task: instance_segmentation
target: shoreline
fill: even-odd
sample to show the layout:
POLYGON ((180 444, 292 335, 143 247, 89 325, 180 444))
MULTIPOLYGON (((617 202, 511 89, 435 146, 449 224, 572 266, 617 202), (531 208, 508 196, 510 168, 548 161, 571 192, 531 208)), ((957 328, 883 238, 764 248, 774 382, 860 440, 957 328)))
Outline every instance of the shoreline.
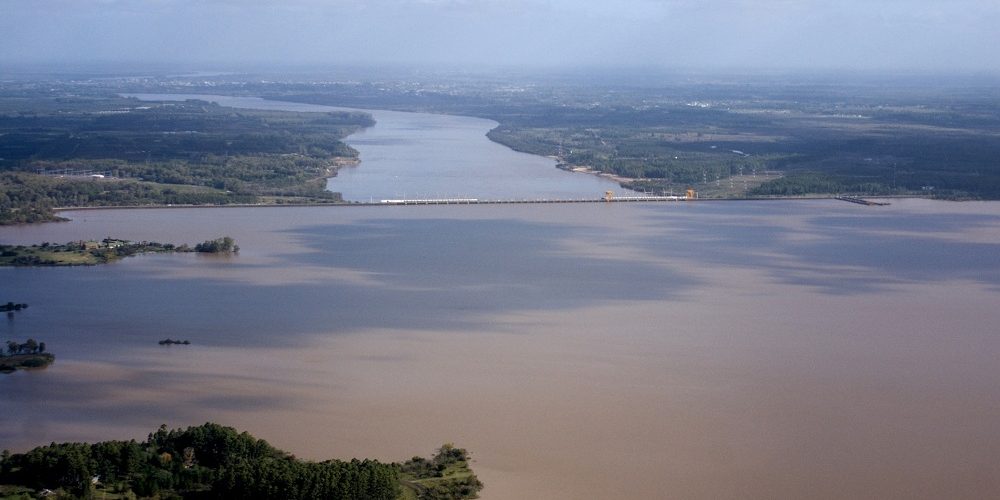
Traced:
POLYGON ((622 186, 623 183, 630 183, 639 179, 620 176, 618 175, 600 171, 590 166, 564 164, 557 156, 544 156, 557 161, 556 168, 567 172, 587 174, 603 178, 616 182, 623 189, 633 190, 622 186))

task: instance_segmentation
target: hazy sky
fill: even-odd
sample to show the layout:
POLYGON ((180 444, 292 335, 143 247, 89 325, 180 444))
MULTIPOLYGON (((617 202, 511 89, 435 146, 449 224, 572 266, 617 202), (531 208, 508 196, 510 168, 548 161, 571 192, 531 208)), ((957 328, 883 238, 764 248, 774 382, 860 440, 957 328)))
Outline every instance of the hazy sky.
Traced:
POLYGON ((831 68, 941 70, 1000 72, 1000 0, 340 0, 0 0, 0 64, 57 62, 228 63, 342 64, 375 63, 522 65, 555 67, 609 65, 704 68, 831 68))

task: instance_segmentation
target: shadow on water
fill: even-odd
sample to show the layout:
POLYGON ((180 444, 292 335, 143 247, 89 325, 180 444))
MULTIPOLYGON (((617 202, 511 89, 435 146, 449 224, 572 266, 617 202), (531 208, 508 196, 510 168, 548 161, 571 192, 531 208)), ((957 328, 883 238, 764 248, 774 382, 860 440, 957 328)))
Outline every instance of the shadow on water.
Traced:
MULTIPOLYGON (((586 226, 545 224, 518 220, 381 219, 339 224, 314 224, 281 231, 306 251, 275 254, 267 263, 245 264, 236 259, 224 265, 229 278, 196 278, 177 274, 170 259, 149 267, 140 265, 42 270, 59 272, 61 287, 34 284, 27 272, 14 286, 30 298, 46 296, 32 311, 30 330, 54 332, 48 343, 59 346, 70 362, 94 367, 51 371, 45 381, 23 379, 7 387, 6 398, 20 415, 10 415, 15 421, 30 421, 38 400, 45 401, 48 424, 116 421, 123 425, 153 421, 197 421, 201 415, 263 408, 286 410, 295 406, 295 399, 276 396, 266 374, 275 369, 266 358, 267 347, 302 347, 315 340, 314 336, 397 329, 468 333, 486 330, 531 335, 530 326, 497 323, 496 318, 510 312, 583 308, 613 301, 673 300, 683 288, 698 285, 696 280, 660 264, 578 255, 559 244, 565 240, 592 237, 586 226), (262 357, 258 366, 263 378, 235 379, 230 371, 225 377, 204 381, 180 371, 165 371, 156 365, 217 347, 237 348, 249 358, 262 357), (262 273, 279 273, 298 268, 360 271, 373 277, 361 284, 340 280, 260 281, 250 286, 245 278, 262 273), (155 342, 165 337, 191 339, 191 346, 156 349, 155 342), (229 385, 260 388, 257 394, 233 394, 229 385), (79 370, 109 371, 106 376, 77 378, 79 370), (206 390, 226 396, 200 397, 206 390)), ((0 430, 0 440, 11 439, 23 429, 0 430)), ((191 259, 181 261, 180 267, 192 267, 191 259)))
MULTIPOLYGON (((109 375, 104 373, 96 379, 73 372, 54 370, 45 378, 35 377, 23 377, 20 383, 5 385, 4 395, 8 410, 7 416, 13 422, 22 422, 26 427, 8 426, 0 430, 0 443, 16 442, 26 435, 45 436, 50 430, 43 427, 86 423, 101 423, 114 422, 116 426, 148 426, 150 422, 200 422, 207 411, 223 411, 240 412, 271 408, 292 408, 297 406, 297 400, 289 395, 273 391, 238 394, 219 390, 209 394, 199 388, 218 387, 204 380, 204 374, 190 374, 174 370, 167 371, 148 368, 140 370, 121 370, 109 375), (45 408, 43 419, 32 418, 41 406, 45 408)), ((268 379, 260 377, 244 377, 228 374, 226 378, 231 385, 238 383, 251 387, 265 387, 268 379)), ((108 368, 97 365, 86 365, 85 369, 100 372, 108 368)), ((61 429, 50 429, 58 433, 61 429)))
POLYGON ((185 338, 198 345, 257 347, 269 345, 279 336, 283 345, 294 346, 316 333, 346 333, 374 329, 397 329, 474 332, 488 326, 494 330, 505 326, 485 323, 483 318, 513 311, 582 308, 609 301, 674 299, 681 289, 697 285, 697 280, 677 270, 658 264, 575 254, 559 245, 565 239, 590 237, 582 227, 513 220, 383 219, 342 224, 313 224, 283 231, 307 251, 277 254, 266 263, 226 262, 224 276, 192 277, 175 271, 192 266, 170 262, 139 271, 129 266, 59 269, 61 288, 36 284, 29 274, 12 273, 12 285, 28 298, 43 296, 46 313, 33 316, 31 325, 38 331, 81 332, 83 336, 65 335, 59 345, 86 351, 94 336, 101 338, 101 352, 152 344, 163 338, 185 338), (320 273, 316 279, 267 281, 254 276, 289 274, 297 268, 320 273), (325 269, 332 274, 358 272, 369 277, 365 283, 323 278, 325 269))

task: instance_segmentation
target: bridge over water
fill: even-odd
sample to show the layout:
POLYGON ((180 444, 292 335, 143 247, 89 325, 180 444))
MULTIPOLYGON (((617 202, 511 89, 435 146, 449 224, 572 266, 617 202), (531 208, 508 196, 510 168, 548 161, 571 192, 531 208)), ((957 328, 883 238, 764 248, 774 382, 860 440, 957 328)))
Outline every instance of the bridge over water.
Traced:
POLYGON ((384 199, 372 204, 391 205, 463 205, 486 204, 544 204, 567 203, 603 203, 626 202, 652 202, 685 201, 696 199, 692 196, 649 196, 645 195, 637 196, 606 196, 598 198, 558 199, 489 199, 467 198, 429 198, 407 199, 384 199))

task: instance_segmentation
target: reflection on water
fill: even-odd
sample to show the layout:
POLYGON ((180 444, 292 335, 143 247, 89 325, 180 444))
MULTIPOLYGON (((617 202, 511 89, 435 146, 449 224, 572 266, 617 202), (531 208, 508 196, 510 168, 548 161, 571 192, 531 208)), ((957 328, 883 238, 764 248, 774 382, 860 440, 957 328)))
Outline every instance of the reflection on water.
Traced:
POLYGON ((876 209, 835 202, 688 203, 643 205, 235 208, 73 212, 73 222, 1 229, 0 241, 11 243, 117 237, 191 243, 229 233, 244 250, 233 259, 190 255, 143 256, 95 268, 0 269, 3 297, 32 306, 3 327, 4 338, 39 337, 59 358, 48 370, 0 377, 5 425, 0 427, 0 446, 19 450, 53 441, 141 437, 164 422, 173 427, 217 421, 249 430, 305 458, 365 456, 401 460, 450 440, 472 449, 486 487, 483 498, 985 498, 1000 492, 999 367, 1000 203, 959 204, 904 200, 876 209), (192 346, 157 346, 164 337, 190 339, 192 346))

